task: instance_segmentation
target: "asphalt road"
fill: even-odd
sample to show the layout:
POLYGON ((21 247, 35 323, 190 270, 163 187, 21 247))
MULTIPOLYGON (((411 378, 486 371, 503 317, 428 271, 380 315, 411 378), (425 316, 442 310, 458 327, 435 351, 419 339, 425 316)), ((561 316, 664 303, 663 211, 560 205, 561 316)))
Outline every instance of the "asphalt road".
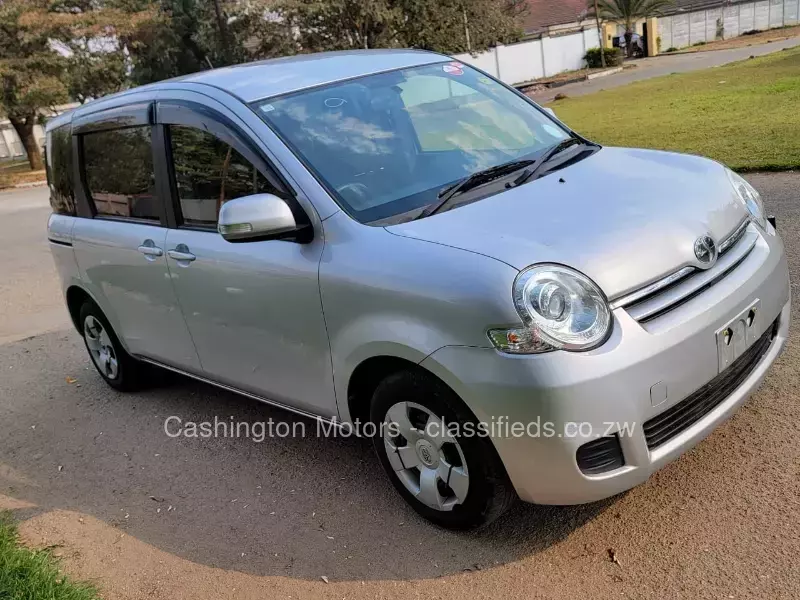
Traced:
POLYGON ((68 314, 60 297, 61 293, 44 232, 50 212, 46 194, 47 188, 39 187, 13 191, 0 192, 0 264, 2 268, 0 280, 0 344, 23 338, 43 332, 64 328, 69 322, 68 314))
POLYGON ((714 67, 746 59, 752 56, 760 56, 800 45, 800 37, 799 37, 748 47, 693 53, 664 55, 635 61, 636 67, 619 73, 588 81, 575 83, 530 94, 531 98, 540 103, 550 103, 558 93, 572 97, 581 96, 626 85, 633 82, 671 74, 687 72, 714 67))
MULTIPOLYGON (((182 378, 165 387, 132 395, 120 395, 105 386, 89 364, 78 334, 69 328, 44 239, 45 189, 0 194, 0 256, 3 275, 0 291, 0 425, 0 493, 38 506, 18 513, 23 518, 62 508, 93 516, 161 550, 199 564, 263 576, 265 581, 307 586, 324 574, 332 582, 353 582, 341 595, 399 597, 400 586, 415 585, 410 593, 424 597, 670 598, 800 598, 800 392, 798 326, 794 321, 789 347, 757 394, 736 415, 699 446, 634 490, 606 501, 582 507, 540 507, 521 505, 484 533, 454 534, 429 526, 404 505, 384 477, 366 442, 350 439, 286 438, 257 443, 244 439, 191 440, 167 438, 162 427, 170 414, 194 421, 233 417, 238 421, 282 420, 312 424, 283 412, 182 378), (612 548, 620 564, 608 560, 612 548), (379 587, 358 587, 365 581, 379 587)), ((751 175, 775 215, 786 244, 794 282, 800 281, 800 174, 751 175)))

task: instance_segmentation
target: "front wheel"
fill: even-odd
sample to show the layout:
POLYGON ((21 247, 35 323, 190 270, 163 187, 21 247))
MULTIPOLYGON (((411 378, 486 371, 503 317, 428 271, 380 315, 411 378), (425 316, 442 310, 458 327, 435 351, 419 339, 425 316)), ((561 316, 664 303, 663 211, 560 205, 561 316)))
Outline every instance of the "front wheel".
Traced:
POLYGON ((371 418, 377 430, 373 443, 382 465, 396 489, 419 514, 436 524, 449 529, 471 529, 487 525, 505 512, 516 499, 516 495, 490 439, 480 435, 477 421, 454 393, 440 381, 424 372, 404 371, 390 376, 379 385, 372 399, 371 418))

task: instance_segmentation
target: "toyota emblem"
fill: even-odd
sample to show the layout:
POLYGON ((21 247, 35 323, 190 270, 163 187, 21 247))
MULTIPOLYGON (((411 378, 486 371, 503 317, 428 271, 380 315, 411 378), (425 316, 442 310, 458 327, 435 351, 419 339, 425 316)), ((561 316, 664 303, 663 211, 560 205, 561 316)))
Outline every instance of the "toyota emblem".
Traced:
POLYGON ((695 241, 694 248, 695 256, 704 268, 709 268, 716 262, 718 255, 717 247, 713 239, 708 234, 700 237, 695 241))

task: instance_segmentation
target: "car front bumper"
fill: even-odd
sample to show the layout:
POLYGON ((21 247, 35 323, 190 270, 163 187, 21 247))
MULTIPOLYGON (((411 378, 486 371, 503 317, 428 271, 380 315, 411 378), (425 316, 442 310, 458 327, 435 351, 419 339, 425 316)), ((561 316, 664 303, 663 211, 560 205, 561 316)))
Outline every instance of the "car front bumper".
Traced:
POLYGON ((790 297, 787 260, 779 236, 763 233, 754 249, 742 263, 706 291, 644 325, 632 319, 622 307, 614 311, 614 329, 609 340, 601 347, 584 353, 557 352, 524 356, 504 354, 489 348, 444 347, 421 363, 451 386, 490 430, 493 442, 521 499, 540 504, 580 504, 606 498, 645 482, 652 473, 696 445, 736 411, 758 386, 787 343, 790 317, 790 297), (753 326, 756 340, 775 326, 775 334, 765 353, 737 388, 698 420, 658 446, 648 447, 643 424, 685 399, 721 374, 716 334, 757 302, 759 318, 753 326), (576 456, 579 447, 590 441, 617 432, 625 465, 594 476, 580 470, 576 456))

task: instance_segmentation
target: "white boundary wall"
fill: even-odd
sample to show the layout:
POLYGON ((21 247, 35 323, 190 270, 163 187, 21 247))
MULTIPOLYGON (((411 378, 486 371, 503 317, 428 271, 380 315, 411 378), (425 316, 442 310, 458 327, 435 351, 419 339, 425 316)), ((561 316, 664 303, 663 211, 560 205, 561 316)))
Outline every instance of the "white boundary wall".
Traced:
POLYGON ((455 55, 454 58, 477 67, 496 77, 506 83, 512 85, 523 83, 536 79, 555 75, 564 71, 580 69, 585 66, 584 56, 588 49, 599 47, 599 37, 596 29, 591 28, 572 34, 538 39, 505 46, 501 45, 476 55, 465 54, 455 55))
POLYGON ((717 20, 722 18, 724 25, 724 35, 726 39, 739 36, 745 32, 756 29, 760 30, 800 24, 800 0, 756 0, 756 1, 659 18, 658 21, 662 52, 669 48, 683 48, 697 43, 715 41, 717 32, 717 20))

